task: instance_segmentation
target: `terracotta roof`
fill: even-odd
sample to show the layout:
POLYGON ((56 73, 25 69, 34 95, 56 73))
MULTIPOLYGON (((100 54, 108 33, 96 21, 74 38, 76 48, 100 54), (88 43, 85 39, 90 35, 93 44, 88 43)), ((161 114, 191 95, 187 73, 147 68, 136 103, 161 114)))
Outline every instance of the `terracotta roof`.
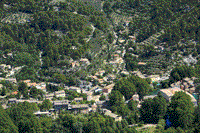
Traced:
POLYGON ((138 62, 138 65, 146 65, 146 63, 144 62, 138 62))
POLYGON ((11 94, 14 95, 18 94, 18 91, 16 91, 11 94))

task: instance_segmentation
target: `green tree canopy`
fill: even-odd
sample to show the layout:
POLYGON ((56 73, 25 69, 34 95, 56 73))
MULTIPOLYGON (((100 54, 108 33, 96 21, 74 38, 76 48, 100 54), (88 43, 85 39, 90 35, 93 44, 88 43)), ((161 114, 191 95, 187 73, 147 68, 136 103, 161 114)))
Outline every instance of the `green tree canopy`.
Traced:
POLYGON ((165 99, 161 96, 158 96, 152 99, 146 99, 142 104, 142 106, 140 110, 141 114, 141 120, 142 120, 146 123, 156 123, 161 119, 163 119, 166 113, 167 109, 167 104, 165 99))
POLYGON ((46 101, 45 99, 40 107, 40 110, 49 110, 52 106, 52 104, 49 99, 46 99, 46 101))
POLYGON ((4 133, 7 132, 18 133, 18 127, 14 124, 12 120, 7 113, 2 107, 1 105, 0 108, 0 132, 4 133))
POLYGON ((135 93, 136 92, 136 88, 133 82, 130 81, 125 78, 123 78, 117 82, 114 87, 113 90, 117 90, 122 93, 125 97, 126 100, 131 99, 129 98, 133 98, 132 97, 135 93))
POLYGON ((174 96, 171 98, 171 102, 168 108, 167 114, 169 115, 170 122, 172 122, 173 127, 180 127, 186 129, 190 128, 194 118, 193 112, 194 114, 194 105, 191 101, 191 99, 189 95, 188 95, 184 92, 176 92, 174 96))

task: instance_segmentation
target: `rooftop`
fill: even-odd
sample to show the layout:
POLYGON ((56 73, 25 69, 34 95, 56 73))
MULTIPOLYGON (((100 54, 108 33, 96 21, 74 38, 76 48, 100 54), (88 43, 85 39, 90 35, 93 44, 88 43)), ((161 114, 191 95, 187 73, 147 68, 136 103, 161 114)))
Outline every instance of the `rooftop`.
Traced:
POLYGON ((90 106, 87 104, 80 104, 76 105, 71 105, 71 108, 88 108, 90 106))
POLYGON ((167 95, 167 96, 172 97, 176 92, 183 91, 184 92, 191 97, 192 102, 196 102, 196 100, 193 95, 192 95, 189 93, 185 91, 180 89, 181 88, 175 87, 173 88, 163 89, 159 90, 167 95))

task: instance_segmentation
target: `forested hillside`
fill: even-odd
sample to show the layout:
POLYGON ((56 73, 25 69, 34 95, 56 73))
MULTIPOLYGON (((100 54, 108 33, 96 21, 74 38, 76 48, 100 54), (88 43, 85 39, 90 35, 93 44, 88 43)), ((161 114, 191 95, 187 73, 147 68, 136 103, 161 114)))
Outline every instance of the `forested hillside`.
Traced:
POLYGON ((168 102, 160 93, 153 95, 152 94, 183 80, 188 77, 194 79, 195 85, 191 81, 190 84, 192 87, 191 95, 200 97, 199 86, 195 86, 199 83, 200 73, 200 55, 200 4, 199 0, 188 1, 184 0, 71 0, 0 0, 0 76, 1 80, 0 95, 0 103, 5 106, 0 107, 0 132, 25 133, 51 132, 96 133, 130 133, 145 132, 142 128, 144 124, 152 124, 156 126, 146 132, 149 132, 186 132, 199 132, 200 119, 200 105, 196 106, 191 101, 190 96, 183 92, 173 93, 168 102), (52 116, 40 115, 46 111, 52 116), (138 97, 138 101, 133 101, 136 94, 138 97), (39 119, 36 117, 39 111, 39 119), (13 103, 13 99, 18 102, 13 103), (61 106, 64 107, 61 111, 61 106))

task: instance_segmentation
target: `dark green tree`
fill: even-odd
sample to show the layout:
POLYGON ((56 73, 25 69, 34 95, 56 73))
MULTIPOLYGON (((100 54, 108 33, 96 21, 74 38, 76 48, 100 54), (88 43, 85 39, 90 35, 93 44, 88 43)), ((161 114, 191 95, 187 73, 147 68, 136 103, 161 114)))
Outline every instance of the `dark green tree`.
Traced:
POLYGON ((45 99, 40 107, 40 110, 49 110, 52 106, 52 102, 51 104, 50 100, 46 99, 46 101, 45 99))
POLYGON ((158 119, 163 119, 166 113, 167 109, 167 105, 166 100, 161 96, 159 96, 152 99, 149 99, 145 100, 142 104, 142 106, 140 110, 141 114, 141 120, 142 120, 146 123, 156 123, 160 120, 158 119))
POLYGON ((199 105, 195 108, 194 117, 194 122, 195 132, 200 132, 200 105, 199 105))
POLYGON ((12 120, 7 113, 2 107, 1 105, 0 108, 0 132, 4 133, 7 132, 18 133, 18 127, 14 124, 12 120))
POLYGON ((34 87, 31 87, 30 91, 30 95, 31 97, 36 99, 38 97, 39 93, 38 89, 37 88, 33 86, 34 87))
POLYGON ((125 78, 123 78, 117 82, 114 87, 113 90, 117 90, 122 93, 125 97, 126 100, 131 99, 129 98, 133 98, 132 97, 135 93, 136 92, 136 88, 133 82, 131 82, 125 78))
POLYGON ((112 91, 109 96, 110 101, 109 101, 111 106, 115 105, 116 106, 120 106, 118 105, 123 104, 124 99, 123 101, 123 95, 117 90, 112 90, 112 91))
POLYGON ((1 96, 5 96, 7 92, 6 88, 4 87, 3 87, 1 92, 1 96))
POLYGON ((104 101, 106 99, 105 95, 102 95, 99 99, 100 101, 104 101))
POLYGON ((173 127, 180 127, 186 129, 187 129, 191 128, 194 117, 193 112, 194 114, 194 106, 189 95, 188 95, 184 92, 176 92, 174 96, 171 98, 171 102, 168 108, 167 114, 169 115, 170 122, 172 122, 173 127))

